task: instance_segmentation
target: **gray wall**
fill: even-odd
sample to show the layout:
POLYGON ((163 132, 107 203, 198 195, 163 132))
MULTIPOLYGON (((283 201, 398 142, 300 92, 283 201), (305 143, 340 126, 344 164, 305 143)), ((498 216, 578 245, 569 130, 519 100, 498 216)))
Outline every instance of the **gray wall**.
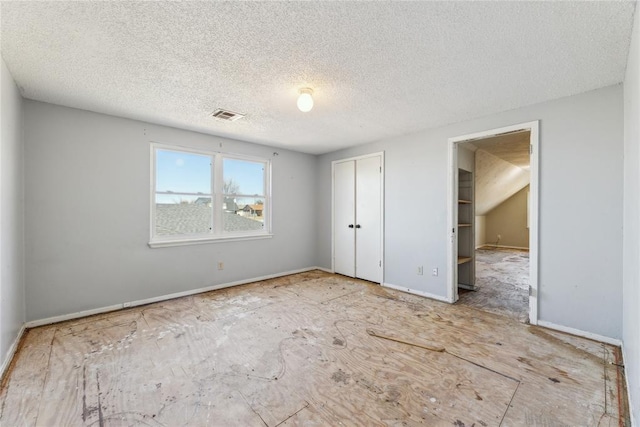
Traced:
POLYGON ((624 86, 624 213, 623 305, 623 346, 627 379, 629 387, 632 415, 636 423, 640 422, 640 233, 640 205, 639 201, 640 189, 640 31, 640 20, 638 7, 636 7, 634 26, 624 86))
POLYGON ((475 172, 475 153, 472 151, 460 145, 458 147, 458 168, 470 172, 475 172))
POLYGON ((447 291, 447 196, 448 138, 509 125, 540 119, 540 222, 539 319, 557 324, 619 339, 622 333, 622 222, 623 108, 622 87, 617 85, 582 94, 493 115, 483 118, 377 142, 320 156, 318 168, 318 262, 321 267, 331 268, 331 160, 385 150, 385 282, 446 297, 447 291), (441 274, 436 277, 430 275, 418 276, 415 269, 422 264, 427 271, 439 266, 441 274))
POLYGON ((486 218, 485 240, 490 244, 494 243, 498 240, 497 235, 501 236, 498 244, 502 246, 510 246, 524 248, 529 248, 529 229, 527 226, 527 194, 529 190, 528 184, 527 186, 515 194, 487 213, 486 218))
POLYGON ((23 193, 23 102, 17 87, 3 60, 1 60, 0 69, 0 216, 0 365, 5 363, 8 352, 25 320, 24 268, 23 251, 23 216, 24 210, 23 193))
POLYGON ((314 156, 79 110, 32 101, 25 101, 25 229, 27 320, 34 320, 225 283, 314 266, 316 258, 314 238, 316 218, 314 186, 316 160, 314 156), (149 249, 150 151, 149 141, 153 141, 272 158, 273 238, 153 249, 149 249), (217 271, 218 261, 224 262, 224 271, 217 271))

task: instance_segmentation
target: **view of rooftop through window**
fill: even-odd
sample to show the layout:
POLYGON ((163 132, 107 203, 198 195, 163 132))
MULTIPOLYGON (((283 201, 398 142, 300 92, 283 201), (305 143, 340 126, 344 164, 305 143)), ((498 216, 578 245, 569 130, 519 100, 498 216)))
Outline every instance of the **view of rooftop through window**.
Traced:
POLYGON ((267 202, 265 172, 266 162, 246 160, 238 158, 161 149, 155 149, 155 236, 214 234, 221 230, 226 233, 260 231, 264 229, 265 209, 267 202), (216 167, 223 169, 221 174, 216 174, 216 167), (220 183, 214 178, 222 176, 220 183), (219 221, 222 225, 213 225, 219 221))

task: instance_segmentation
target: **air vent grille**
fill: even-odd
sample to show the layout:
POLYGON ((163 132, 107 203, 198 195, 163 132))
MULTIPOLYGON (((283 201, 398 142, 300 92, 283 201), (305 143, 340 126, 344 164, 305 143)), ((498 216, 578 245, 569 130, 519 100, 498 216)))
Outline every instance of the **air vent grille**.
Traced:
POLYGON ((229 121, 235 121, 244 117, 245 117, 245 114, 243 114, 235 112, 228 110, 219 109, 212 113, 212 117, 213 117, 220 120, 229 121))

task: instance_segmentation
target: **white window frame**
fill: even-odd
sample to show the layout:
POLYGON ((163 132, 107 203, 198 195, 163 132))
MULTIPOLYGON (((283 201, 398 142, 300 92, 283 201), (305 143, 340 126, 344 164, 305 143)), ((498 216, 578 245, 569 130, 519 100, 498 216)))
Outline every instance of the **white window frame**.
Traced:
MULTIPOLYGON (((274 235, 271 232, 272 211, 271 200, 271 160, 238 154, 211 151, 161 143, 150 142, 150 240, 148 244, 150 248, 155 248, 210 243, 226 241, 250 240, 270 238, 274 235), (213 170, 211 175, 212 227, 211 232, 185 235, 161 236, 156 236, 156 154, 158 150, 172 151, 209 156, 213 170), (224 201, 224 195, 222 191, 224 182, 223 173, 223 162, 224 158, 264 164, 264 185, 263 194, 257 197, 264 198, 264 207, 263 211, 264 221, 262 230, 254 230, 230 232, 224 231, 222 205, 224 201)), ((256 197, 255 195, 237 194, 237 198, 244 198, 256 197)))

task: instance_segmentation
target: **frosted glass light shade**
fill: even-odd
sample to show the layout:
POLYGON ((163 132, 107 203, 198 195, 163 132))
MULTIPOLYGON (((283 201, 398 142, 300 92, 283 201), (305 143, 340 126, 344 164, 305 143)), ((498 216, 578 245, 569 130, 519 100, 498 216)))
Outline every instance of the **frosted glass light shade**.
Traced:
POLYGON ((300 94, 297 101, 297 105, 300 111, 305 112, 310 111, 313 107, 314 103, 313 99, 312 94, 313 93, 311 89, 306 88, 300 90, 300 94))

